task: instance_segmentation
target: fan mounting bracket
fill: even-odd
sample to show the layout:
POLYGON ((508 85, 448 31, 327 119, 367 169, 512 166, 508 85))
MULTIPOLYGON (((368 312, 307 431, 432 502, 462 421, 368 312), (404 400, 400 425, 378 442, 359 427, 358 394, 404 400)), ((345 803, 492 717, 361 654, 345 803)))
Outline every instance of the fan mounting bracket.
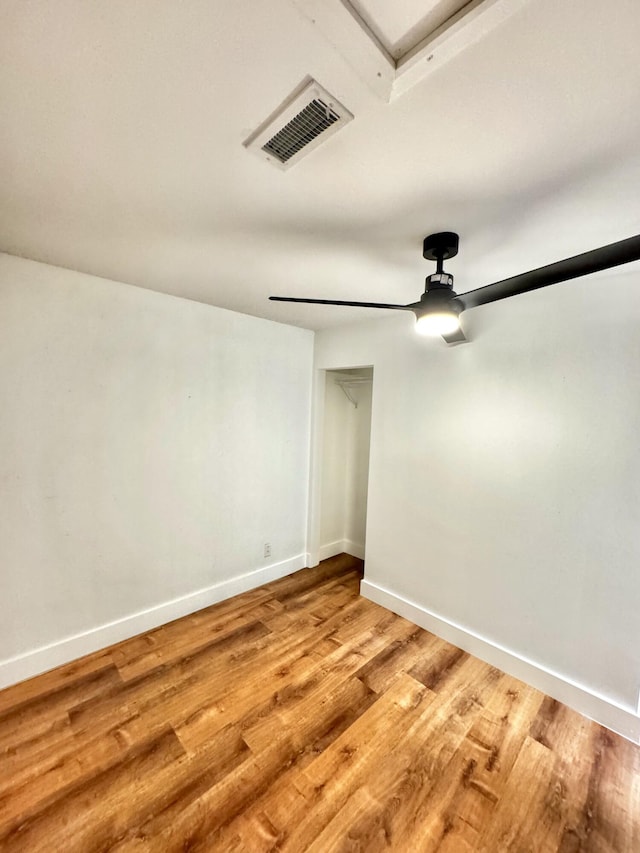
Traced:
POLYGON ((451 232, 440 232, 425 237, 423 243, 423 257, 428 260, 437 261, 443 261, 458 255, 459 238, 458 234, 451 232))

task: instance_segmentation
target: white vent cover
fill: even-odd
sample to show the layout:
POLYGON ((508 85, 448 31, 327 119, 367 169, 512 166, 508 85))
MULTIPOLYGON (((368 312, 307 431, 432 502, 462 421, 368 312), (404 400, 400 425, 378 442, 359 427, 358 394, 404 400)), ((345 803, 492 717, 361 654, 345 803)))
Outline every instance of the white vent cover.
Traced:
POLYGON ((334 97, 313 80, 308 78, 244 143, 246 147, 281 169, 289 168, 352 119, 353 115, 334 97))

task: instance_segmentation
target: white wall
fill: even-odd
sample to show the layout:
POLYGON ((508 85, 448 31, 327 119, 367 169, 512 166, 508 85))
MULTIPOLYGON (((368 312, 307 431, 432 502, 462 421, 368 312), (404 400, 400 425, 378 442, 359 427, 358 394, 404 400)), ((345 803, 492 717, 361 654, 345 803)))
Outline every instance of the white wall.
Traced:
POLYGON ((414 335, 411 315, 392 317, 321 332, 316 337, 316 370, 347 364, 373 363, 375 373, 364 594, 405 614, 632 738, 639 738, 638 697, 640 682, 640 520, 640 275, 627 269, 605 278, 582 279, 480 308, 463 315, 472 342, 455 348, 414 335))
POLYGON ((113 641, 305 565, 305 544, 313 333, 303 330, 0 254, 0 684, 14 681, 113 641), (271 542, 272 557, 263 558, 264 542, 271 542))
MULTIPOLYGON (((336 382, 336 378, 345 378, 348 373, 328 371, 326 375, 322 437, 321 480, 321 510, 319 559, 323 559, 344 552, 360 558, 364 558, 366 525, 368 474, 372 390, 370 382, 349 387, 349 393, 358 406, 353 404, 336 382)), ((362 376, 368 375, 371 371, 362 371, 362 376)))
POLYGON ((351 389, 351 393, 357 401, 357 407, 347 406, 347 437, 348 443, 346 459, 345 536, 348 547, 359 552, 354 555, 364 558, 366 539, 367 502, 368 490, 372 398, 372 383, 366 383, 351 389))

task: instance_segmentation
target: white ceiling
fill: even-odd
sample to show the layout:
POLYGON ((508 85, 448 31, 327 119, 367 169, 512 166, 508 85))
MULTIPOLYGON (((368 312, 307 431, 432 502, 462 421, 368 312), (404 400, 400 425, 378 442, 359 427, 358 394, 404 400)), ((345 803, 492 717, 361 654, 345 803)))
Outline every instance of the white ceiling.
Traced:
POLYGON ((235 1, 111 0, 0 0, 2 72, 0 79, 0 250, 267 318, 317 328, 379 315, 367 310, 268 303, 268 294, 407 302, 417 299, 431 266, 421 258, 421 238, 435 230, 457 230, 461 236, 461 254, 449 264, 459 292, 640 232, 640 12, 636 0, 530 0, 507 20, 388 104, 348 55, 346 59, 300 9, 300 0, 235 1), (355 120, 285 173, 246 151, 241 143, 310 74, 353 112, 355 120))

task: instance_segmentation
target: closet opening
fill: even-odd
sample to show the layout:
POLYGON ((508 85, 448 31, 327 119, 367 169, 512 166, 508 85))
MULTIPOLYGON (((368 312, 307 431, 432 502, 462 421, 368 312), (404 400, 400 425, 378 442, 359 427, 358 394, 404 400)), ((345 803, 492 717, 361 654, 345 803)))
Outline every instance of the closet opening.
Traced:
POLYGON ((373 380, 373 367, 360 367, 325 370, 322 422, 318 472, 318 560, 323 560, 341 553, 346 553, 361 559, 365 558, 367 505, 373 380))

